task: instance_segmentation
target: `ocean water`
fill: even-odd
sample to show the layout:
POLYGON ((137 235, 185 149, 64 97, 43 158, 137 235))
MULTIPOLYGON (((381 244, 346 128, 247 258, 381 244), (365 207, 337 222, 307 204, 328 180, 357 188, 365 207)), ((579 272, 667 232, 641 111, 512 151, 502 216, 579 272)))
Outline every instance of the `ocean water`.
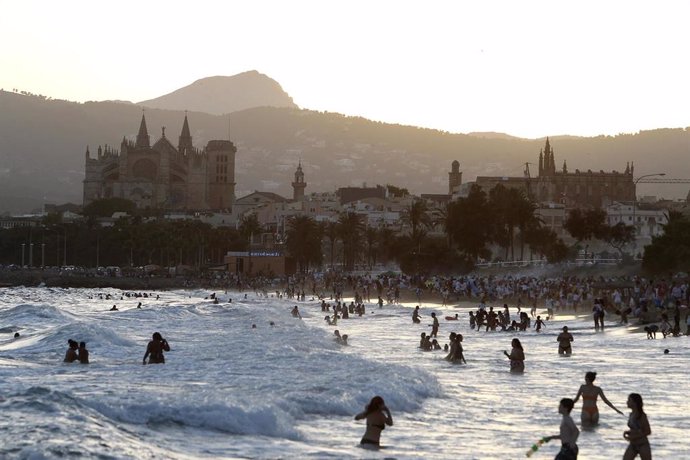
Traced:
MULTIPOLYGON (((422 313, 429 321, 411 324, 412 305, 368 306, 367 314, 327 326, 318 301, 299 302, 250 294, 216 291, 220 304, 205 299, 211 291, 160 291, 160 298, 118 300, 123 292, 110 289, 1 288, 0 301, 0 459, 87 458, 118 459, 267 458, 330 458, 521 459, 533 443, 543 436, 557 434, 560 421, 557 409, 561 397, 574 397, 588 370, 598 371, 597 381, 611 401, 627 415, 626 398, 631 391, 642 394, 652 430, 651 443, 655 459, 688 458, 686 434, 690 429, 688 369, 690 365, 690 337, 651 340, 627 327, 610 327, 603 333, 594 333, 589 317, 560 316, 548 322, 543 332, 479 332, 470 330, 467 316, 471 303, 445 307, 423 303, 422 313), (365 424, 352 418, 375 395, 384 396, 395 422, 382 433, 383 450, 373 451, 358 446, 365 424), (439 343, 446 343, 450 331, 462 332, 467 366, 446 363, 443 351, 423 352, 417 348, 421 332, 428 332, 432 310, 441 317, 439 343), (171 343, 165 365, 141 365, 146 345, 155 330, 171 343), (509 350, 512 337, 519 337, 526 351, 526 374, 511 376, 503 350, 509 350), (91 365, 62 363, 69 338, 88 343, 91 365), (575 338, 572 357, 558 357, 556 337, 562 325, 568 325, 575 338), (349 346, 337 345, 333 339, 334 328, 349 336, 349 346), (299 305, 303 320, 290 316, 292 305, 299 305), (444 316, 460 313, 461 321, 443 321, 444 316), (115 300, 98 300, 100 294, 110 293, 115 300), (115 303, 121 311, 107 311, 115 303)), ((621 437, 628 420, 600 402, 601 424, 595 431, 583 431, 578 442, 582 459, 620 459, 628 443, 621 437)), ((532 458, 553 458, 559 449, 558 440, 544 445, 532 458)), ((579 402, 572 413, 579 426, 579 402)))

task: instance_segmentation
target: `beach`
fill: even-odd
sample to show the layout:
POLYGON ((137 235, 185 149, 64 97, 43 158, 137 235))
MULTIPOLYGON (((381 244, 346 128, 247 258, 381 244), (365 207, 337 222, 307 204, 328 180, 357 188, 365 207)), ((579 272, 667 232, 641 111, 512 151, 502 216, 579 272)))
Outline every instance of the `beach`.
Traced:
MULTIPOLYGON (((478 332, 470 329, 466 314, 477 305, 469 301, 447 306, 422 301, 422 324, 411 324, 413 302, 379 307, 367 303, 367 313, 327 326, 318 300, 297 301, 234 291, 215 291, 219 302, 214 304, 207 289, 159 291, 160 298, 120 298, 124 292, 111 288, 0 288, 0 404, 4 416, 0 422, 0 456, 11 458, 51 458, 80 455, 84 458, 421 458, 503 459, 522 458, 533 443, 542 437, 559 433, 558 401, 564 397, 574 397, 588 370, 599 372, 597 380, 611 402, 627 414, 625 403, 628 393, 641 393, 652 428, 651 444, 655 458, 681 458, 686 451, 683 435, 690 427, 686 414, 685 377, 689 363, 690 339, 683 337, 651 340, 609 320, 605 332, 595 333, 590 316, 557 315, 541 332, 478 332), (365 424, 352 419, 375 394, 384 397, 396 423, 382 432, 382 451, 366 451, 358 446, 365 424), (430 332, 432 310, 441 318, 439 342, 445 344, 450 331, 463 333, 466 365, 449 364, 443 351, 424 352, 417 349, 421 332, 430 332), (152 332, 159 331, 171 344, 164 366, 140 364, 152 332), (511 375, 503 350, 509 350, 512 337, 520 338, 527 354, 525 375, 511 375), (61 363, 69 340, 86 341, 91 355, 91 365, 61 363), (572 357, 558 357, 555 337, 566 324, 575 337, 572 357), (340 346, 332 339, 335 328, 349 336, 349 346, 340 346), (297 304, 303 319, 293 318, 289 312, 297 304), (459 313, 460 321, 444 321, 444 316, 459 313), (107 312, 114 303, 120 311, 107 312)), ((628 443, 622 437, 627 419, 600 403, 601 423, 595 431, 583 431, 578 442, 582 459, 620 458, 628 443)), ((532 458, 553 458, 559 447, 558 440, 544 445, 532 458)), ((580 403, 572 414, 579 426, 580 403)))

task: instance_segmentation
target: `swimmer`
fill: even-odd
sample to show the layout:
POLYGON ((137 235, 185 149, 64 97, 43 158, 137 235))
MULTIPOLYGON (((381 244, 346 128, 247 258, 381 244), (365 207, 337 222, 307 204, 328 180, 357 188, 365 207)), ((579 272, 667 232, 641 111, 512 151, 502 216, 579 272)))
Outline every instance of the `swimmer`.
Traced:
POLYGON ((545 437, 543 441, 548 442, 554 439, 560 439, 562 444, 561 451, 557 454, 556 459, 563 460, 577 459, 579 449, 576 443, 579 436, 579 431, 570 414, 573 408, 574 404, 573 400, 569 398, 563 398, 560 403, 558 411, 562 416, 559 435, 545 437))
POLYGON ((119 311, 116 305, 112 305, 114 306, 109 310, 112 311, 119 311))
POLYGON ((433 318, 432 330, 429 336, 432 337, 436 338, 438 333, 439 325, 439 321, 434 312, 432 312, 431 314, 432 320, 433 318))
POLYGON ((78 354, 78 359, 81 364, 89 364, 89 352, 86 348, 86 343, 82 341, 82 342, 79 343, 78 354))
POLYGON ((452 316, 447 316, 444 318, 448 321, 458 320, 459 318, 457 312, 454 317, 452 316))
POLYGON ((575 398, 574 399, 574 403, 576 403, 582 395, 583 402, 581 416, 581 420, 582 426, 597 426, 599 419, 599 414, 597 406, 597 398, 600 396, 607 405, 620 414, 625 415, 621 411, 616 408, 605 396, 602 389, 599 387, 594 385, 593 383, 596 378, 596 372, 587 372, 585 375, 585 384, 581 385, 575 398))
POLYGON ((537 316, 535 323, 536 332, 540 332, 542 327, 546 324, 544 323, 543 319, 542 321, 540 316, 537 316))
POLYGON ((146 359, 150 356, 148 364, 152 364, 165 363, 163 351, 171 351, 167 341, 163 338, 159 332, 154 332, 152 336, 152 340, 148 344, 143 360, 143 364, 147 364, 146 359))
POLYGON ((139 302, 136 308, 139 309, 141 309, 142 304, 143 303, 139 302))
POLYGON ((417 324, 421 322, 421 317, 419 313, 419 305, 417 305, 414 310, 412 316, 412 321, 417 324))
POLYGON ((643 401, 641 396, 635 393, 631 393, 628 398, 627 404, 631 411, 628 422, 629 429, 623 433, 623 437, 630 442, 623 456, 623 460, 631 460, 635 458, 639 455, 642 460, 652 460, 651 448, 647 437, 651 434, 651 430, 648 419, 643 409, 643 401))
POLYGON ((361 440, 360 444, 367 445, 380 446, 380 436, 386 425, 393 426, 393 420, 390 411, 385 405, 383 398, 379 396, 374 396, 366 406, 364 411, 355 416, 355 420, 360 420, 365 418, 367 423, 365 433, 361 440))
POLYGON ((20 336, 19 332, 15 332, 14 337, 16 339, 20 337, 20 336))
POLYGON ((525 368, 524 363, 525 357, 524 350, 518 338, 514 338, 511 343, 512 347, 511 353, 509 354, 504 349, 504 355, 510 359, 510 373, 523 373, 525 368))
POLYGON ((77 349, 78 351, 78 343, 72 339, 68 339, 68 350, 67 350, 65 355, 64 362, 70 363, 78 360, 77 349))
POLYGON ((297 318, 302 319, 302 318, 297 306, 295 305, 291 311, 292 316, 297 318))
POLYGON ((557 337, 557 342, 559 343, 558 350, 559 355, 571 356, 572 350, 571 343, 574 339, 571 333, 568 332, 568 327, 563 325, 562 331, 557 337))

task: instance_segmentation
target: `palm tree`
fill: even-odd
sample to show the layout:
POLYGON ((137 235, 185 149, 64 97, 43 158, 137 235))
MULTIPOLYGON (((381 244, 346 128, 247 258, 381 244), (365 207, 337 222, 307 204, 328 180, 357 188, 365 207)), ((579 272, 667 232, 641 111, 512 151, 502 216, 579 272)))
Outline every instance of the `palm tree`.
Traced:
POLYGON ((313 218, 305 215, 291 217, 288 223, 286 246, 288 252, 298 263, 300 272, 307 272, 311 263, 319 265, 322 261, 321 244, 322 237, 320 227, 313 218))
POLYGON ((417 248, 421 245, 421 241, 426 234, 425 228, 426 230, 432 226, 432 220, 429 214, 426 202, 422 200, 415 200, 403 210, 402 220, 411 227, 411 231, 410 236, 413 243, 417 248))
POLYGON ((362 216, 353 212, 347 212, 340 215, 338 221, 338 234, 343 244, 344 268, 347 272, 354 270, 357 257, 361 252, 362 246, 362 235, 364 227, 362 216))

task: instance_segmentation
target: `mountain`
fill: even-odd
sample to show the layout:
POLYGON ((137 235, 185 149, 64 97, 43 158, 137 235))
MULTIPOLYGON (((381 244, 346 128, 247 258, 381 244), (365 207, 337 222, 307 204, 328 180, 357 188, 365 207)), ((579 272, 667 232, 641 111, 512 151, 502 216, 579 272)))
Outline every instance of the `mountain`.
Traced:
MULTIPOLYGON (((190 128, 195 146, 203 147, 210 139, 231 139, 238 148, 236 163, 236 192, 238 197, 256 190, 269 191, 292 197, 291 185, 297 164, 301 160, 307 184, 306 193, 329 191, 346 186, 391 184, 407 188, 413 193, 446 193, 451 162, 458 159, 465 183, 478 175, 521 176, 527 162, 534 177, 539 153, 546 139, 533 140, 501 136, 481 137, 371 121, 363 118, 285 107, 254 107, 222 116, 199 112, 188 112, 190 128)), ((135 139, 141 117, 141 107, 130 103, 104 102, 79 103, 0 91, 0 212, 20 212, 42 207, 44 203, 81 203, 86 146, 94 155, 98 146, 107 144, 118 149, 123 137, 135 139)), ((566 159, 569 170, 624 170, 627 162, 634 162, 636 176, 664 171, 667 178, 690 178, 690 129, 660 129, 632 134, 591 137, 556 136, 550 138, 558 166, 566 159)), ((175 144, 185 118, 182 110, 148 109, 146 118, 152 144, 161 136, 161 127, 166 127, 166 134, 175 144)), ((659 195, 668 198, 686 198, 689 185, 640 184, 640 195, 659 195)))
POLYGON ((137 103, 145 107, 169 110, 187 110, 219 115, 230 113, 256 107, 284 107, 297 108, 292 99, 275 80, 256 71, 250 71, 231 76, 219 76, 204 78, 196 81, 192 84, 160 97, 153 99, 137 103))

